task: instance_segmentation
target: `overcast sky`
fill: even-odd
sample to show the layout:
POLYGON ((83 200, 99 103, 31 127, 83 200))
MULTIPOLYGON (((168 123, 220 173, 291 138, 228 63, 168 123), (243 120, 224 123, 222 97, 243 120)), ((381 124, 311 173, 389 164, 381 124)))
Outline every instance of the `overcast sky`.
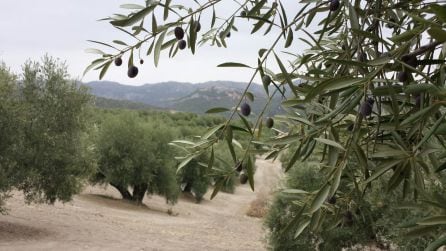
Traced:
MULTIPOLYGON (((0 0, 0 60, 5 62, 14 72, 19 73, 22 65, 27 59, 39 59, 46 53, 52 56, 57 57, 67 62, 71 76, 86 82, 98 79, 99 72, 93 71, 82 78, 83 71, 96 56, 85 52, 85 48, 96 47, 85 40, 96 40, 107 42, 117 39, 132 42, 129 37, 115 29, 109 23, 95 21, 115 13, 121 13, 126 10, 118 9, 122 3, 143 3, 143 0, 41 0, 37 1, 25 0, 0 0)), ((196 82, 203 82, 211 80, 227 80, 247 82, 253 71, 241 68, 217 68, 216 65, 228 61, 239 62, 252 65, 256 64, 258 48, 266 48, 273 42, 274 36, 261 36, 262 32, 255 36, 250 35, 251 24, 246 24, 246 20, 238 20, 236 24, 240 31, 232 33, 231 37, 227 40, 229 49, 205 46, 198 49, 197 55, 192 55, 190 51, 180 51, 175 58, 168 59, 166 50, 162 55, 159 66, 155 68, 153 62, 153 55, 144 58, 146 63, 140 67, 140 74, 134 79, 129 79, 126 74, 126 67, 111 67, 104 79, 134 85, 167 81, 196 82)), ((220 14, 229 13, 235 6, 233 0, 225 0, 221 8, 220 14)), ((287 8, 290 12, 289 16, 294 16, 298 9, 296 1, 287 1, 287 8)), ((202 26, 202 32, 210 28, 208 23, 203 16, 202 26)), ((173 0, 174 4, 180 2, 191 4, 193 0, 173 0)), ((299 53, 299 42, 295 39, 293 46, 299 53)))

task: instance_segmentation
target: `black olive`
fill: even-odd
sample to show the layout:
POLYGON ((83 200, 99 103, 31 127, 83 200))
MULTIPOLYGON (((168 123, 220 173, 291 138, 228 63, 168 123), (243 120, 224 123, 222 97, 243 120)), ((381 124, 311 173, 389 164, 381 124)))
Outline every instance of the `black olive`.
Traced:
POLYGON ((268 128, 272 128, 274 126, 274 122, 273 118, 268 118, 266 121, 266 127, 268 128))
POLYGON ((360 110, 360 114, 364 117, 371 115, 372 113, 374 101, 372 98, 368 98, 366 101, 361 104, 360 110))
POLYGON ((121 57, 117 57, 119 58, 115 58, 114 63, 116 66, 121 66, 122 65, 122 61, 123 62, 121 57))
POLYGON ((183 28, 180 27, 176 27, 174 30, 175 38, 176 36, 177 40, 182 40, 184 37, 184 32, 183 28))
POLYGON ((361 62, 366 62, 367 60, 367 54, 363 52, 358 55, 358 60, 361 62))
POLYGON ((247 116, 249 116, 251 112, 251 108, 248 103, 243 103, 240 108, 242 115, 247 116))
POLYGON ((182 50, 185 49, 187 45, 186 41, 182 39, 183 40, 179 40, 178 43, 179 50, 180 49, 182 50))
POLYGON ((248 180, 248 176, 244 173, 243 172, 240 176, 240 183, 242 184, 246 184, 248 180))
POLYGON ((235 169, 237 172, 241 172, 243 168, 242 162, 240 161, 239 160, 236 164, 235 169))
POLYGON ((330 2, 329 9, 330 7, 330 11, 334 11, 338 10, 338 9, 340 5, 340 4, 339 0, 331 0, 330 2))
POLYGON ((138 68, 135 66, 131 66, 128 68, 128 72, 127 74, 129 78, 133 78, 137 76, 138 72, 138 68))
POLYGON ((199 21, 196 21, 194 24, 195 28, 195 32, 199 32, 201 29, 201 25, 199 21))
POLYGON ((406 71, 402 71, 400 72, 399 72, 397 76, 398 80, 398 81, 403 82, 407 82, 409 78, 410 75, 411 74, 406 71))
POLYGON ((413 67, 416 67, 418 63, 418 60, 416 56, 412 55, 406 55, 402 56, 401 60, 405 63, 413 67))

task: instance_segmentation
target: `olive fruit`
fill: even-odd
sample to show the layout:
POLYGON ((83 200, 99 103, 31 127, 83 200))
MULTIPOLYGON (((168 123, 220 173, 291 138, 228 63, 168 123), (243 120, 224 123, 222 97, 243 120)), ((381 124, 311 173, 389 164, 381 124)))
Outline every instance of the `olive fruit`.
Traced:
POLYGON ((274 126, 274 122, 273 118, 267 118, 266 123, 266 127, 268 128, 272 128, 274 126))
POLYGON ((353 222, 353 213, 352 215, 351 211, 346 211, 344 214, 344 224, 348 226, 352 226, 353 222))
POLYGON ((351 132, 352 131, 354 130, 354 123, 352 123, 348 125, 347 130, 351 132))
POLYGON ((186 45, 186 41, 182 39, 183 40, 179 40, 178 42, 178 45, 179 49, 183 50, 184 48, 185 50, 187 43, 186 45))
POLYGON ((242 115, 247 116, 249 116, 251 112, 251 108, 248 103, 247 104, 246 102, 242 104, 240 108, 242 115))
POLYGON ((416 108, 420 108, 421 104, 421 94, 417 94, 415 97, 415 106, 416 108))
POLYGON ((114 63, 116 66, 121 66, 122 65, 122 61, 123 62, 121 57, 117 57, 119 58, 115 58, 114 63))
POLYGON ((409 73, 406 71, 402 71, 398 73, 397 77, 398 81, 402 82, 406 82, 409 78, 410 73, 409 73))
POLYGON ((270 85, 271 81, 271 77, 269 75, 265 75, 262 77, 262 81, 265 86, 266 86, 270 85))
POLYGON ((128 70, 127 74, 129 78, 133 78, 137 76, 138 72, 138 68, 135 66, 130 66, 128 69, 128 70))
POLYGON ((405 55, 403 56, 402 56, 401 60, 405 63, 411 66, 412 67, 416 67, 418 63, 418 60, 416 56, 412 55, 405 55))
POLYGON ((334 204, 332 205, 336 204, 337 199, 336 198, 334 195, 328 199, 328 203, 330 204, 334 204))
POLYGON ((366 62, 367 60, 367 54, 363 52, 358 55, 358 60, 361 62, 366 62))
POLYGON ((353 215, 350 211, 346 211, 343 216, 343 225, 350 226, 354 225, 353 224, 353 215))
POLYGON ((366 101, 361 104, 360 110, 360 114, 364 117, 371 115, 373 107, 374 101, 372 98, 368 98, 366 101))
POLYGON ((340 5, 340 4, 339 0, 330 0, 330 4, 329 7, 330 11, 334 11, 338 10, 338 9, 340 5))
POLYGON ((228 38, 232 35, 231 34, 229 31, 226 35, 227 39, 228 38))
POLYGON ((235 169, 237 172, 241 172, 243 168, 241 160, 240 162, 239 160, 236 164, 235 169))
POLYGON ((201 25, 199 21, 195 21, 197 22, 194 22, 195 32, 199 32, 201 29, 201 25))
POLYGON ((140 59, 140 64, 144 64, 144 60, 142 59, 140 59))
POLYGON ((246 184, 248 180, 248 176, 244 173, 243 172, 240 176, 240 183, 242 184, 246 184))
POLYGON ((240 16, 244 17, 247 16, 247 12, 243 10, 242 12, 241 10, 240 16))
POLYGON ((183 28, 180 27, 176 27, 174 30, 175 38, 176 36, 177 40, 182 40, 184 37, 184 32, 183 28))

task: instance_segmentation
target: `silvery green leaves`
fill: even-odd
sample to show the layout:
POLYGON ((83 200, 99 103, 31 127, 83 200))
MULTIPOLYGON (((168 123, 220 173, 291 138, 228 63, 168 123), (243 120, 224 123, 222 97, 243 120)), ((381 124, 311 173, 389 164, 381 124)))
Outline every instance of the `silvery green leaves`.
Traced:
MULTIPOLYGON (((304 31, 307 36, 301 39, 311 48, 300 56, 288 67, 279 58, 276 63, 281 70, 281 75, 275 78, 288 85, 288 97, 284 103, 290 114, 277 117, 289 129, 264 142, 271 147, 271 156, 275 156, 278 151, 291 151, 286 170, 293 168, 294 164, 311 158, 321 160, 327 184, 314 193, 305 196, 296 203, 306 203, 310 215, 321 210, 328 212, 330 207, 325 200, 337 192, 366 194, 372 184, 384 179, 387 183, 387 191, 402 189, 403 197, 414 199, 427 194, 429 186, 441 177, 431 177, 432 170, 444 170, 445 155, 439 153, 445 150, 441 124, 445 124, 445 78, 442 64, 444 57, 440 43, 444 41, 437 22, 442 22, 443 12, 436 4, 424 9, 406 11, 402 15, 373 6, 373 10, 354 5, 359 3, 346 3, 344 15, 337 10, 344 7, 343 3, 330 1, 326 7, 320 6, 306 16, 308 21, 304 24, 318 31, 312 33, 304 31), (390 20, 397 31, 392 35, 381 34, 379 29, 384 29, 390 20), (319 24, 311 24, 313 14, 323 18, 319 24), (387 16, 387 20, 381 16, 376 21, 374 12, 387 16), (300 74, 295 73, 292 68, 301 70, 300 74), (324 12, 327 8, 332 11, 328 14, 324 12), (419 43, 424 38, 428 39, 423 43, 419 43), (432 11, 438 16, 431 16, 432 11), (420 21, 419 15, 425 19, 420 21), (300 79, 299 84, 293 82, 300 79)), ((269 50, 263 50, 259 53, 260 59, 269 50)), ((301 223, 308 219, 303 217, 301 223)), ((264 84, 270 80, 265 78, 264 84)))
POLYGON ((269 33, 273 27, 276 16, 280 17, 280 26, 287 30, 287 47, 291 46, 293 39, 293 31, 288 23, 285 9, 281 3, 269 3, 265 0, 259 1, 247 1, 234 6, 234 12, 218 15, 219 1, 197 1, 190 4, 172 4, 172 0, 164 0, 160 1, 149 1, 144 5, 131 3, 120 5, 124 12, 101 19, 101 21, 108 21, 114 28, 128 36, 128 41, 115 40, 111 43, 95 41, 91 41, 96 44, 112 50, 111 52, 98 51, 101 57, 95 60, 86 68, 85 73, 91 70, 101 71, 100 78, 104 77, 109 69, 110 63, 118 58, 122 58, 134 51, 140 58, 153 53, 155 66, 160 60, 161 51, 168 50, 168 56, 173 57, 181 50, 189 49, 194 55, 198 46, 208 43, 212 45, 227 47, 228 41, 237 30, 236 22, 255 22, 252 32, 257 32, 266 26, 265 34, 269 33), (201 20, 201 15, 212 14, 209 26, 201 20), (239 14, 244 11, 244 15, 239 14))
MULTIPOLYGON (((445 7, 434 2, 418 1, 302 1, 297 9, 287 8, 290 2, 260 0, 235 2, 232 12, 221 14, 219 1, 192 1, 186 5, 176 5, 166 1, 148 1, 145 6, 124 5, 128 13, 113 16, 107 19, 120 31, 125 32, 133 42, 115 41, 111 43, 93 42, 103 50, 89 50, 100 55, 88 68, 99 70, 102 78, 113 61, 129 56, 129 66, 133 65, 133 55, 154 55, 154 62, 157 66, 164 50, 172 57, 181 49, 189 48, 193 54, 204 43, 226 48, 237 34, 239 22, 250 23, 249 34, 273 36, 270 44, 260 45, 255 61, 221 63, 219 67, 236 67, 253 72, 246 89, 234 106, 210 109, 208 113, 223 113, 231 118, 228 122, 211 129, 197 141, 183 147, 191 151, 182 159, 186 164, 203 152, 208 152, 218 141, 226 145, 234 165, 240 161, 248 166, 253 166, 253 154, 261 153, 256 148, 267 151, 266 158, 274 159, 286 152, 290 153, 284 170, 295 169, 298 162, 311 161, 318 162, 325 180, 319 188, 299 195, 293 203, 301 204, 302 212, 295 213, 296 237, 308 229, 316 229, 333 217, 336 207, 362 203, 376 182, 385 182, 387 192, 400 191, 402 199, 426 199, 437 184, 445 185, 441 176, 446 168, 445 135, 446 74, 444 70, 445 54, 442 44, 446 39, 444 25, 446 14, 445 7), (284 110, 272 120, 267 119, 268 104, 257 114, 252 113, 254 95, 249 94, 248 89, 255 81, 262 82, 270 102, 275 95, 280 95, 284 110), (242 146, 244 156, 238 156, 236 135, 240 132, 249 136, 250 142, 242 146), (270 138, 261 138, 263 128, 271 128, 270 138), (328 202, 336 195, 336 203, 328 202), (145 53, 137 53, 144 48, 145 53)), ((336 219, 351 224, 354 217, 347 210, 337 215, 336 219)), ((245 172, 252 187, 252 169, 245 172)), ((436 222, 434 229, 443 222, 430 219, 421 222, 436 222)), ((223 180, 216 183, 215 196, 223 180)), ((442 216, 433 209, 431 217, 442 216)))
POLYGON ((138 62, 144 62, 143 57, 153 53, 155 67, 159 63, 162 50, 169 50, 169 56, 173 57, 178 51, 186 48, 188 44, 194 53, 197 37, 197 33, 201 27, 199 21, 193 21, 194 17, 189 15, 186 11, 184 16, 173 22, 162 22, 156 18, 163 12, 164 21, 166 21, 170 12, 179 15, 180 12, 185 10, 184 6, 178 5, 172 5, 170 0, 165 1, 148 1, 145 6, 134 4, 125 4, 120 7, 127 13, 121 14, 116 14, 100 20, 103 21, 108 21, 119 31, 128 36, 128 41, 115 40, 111 43, 100 42, 96 41, 89 41, 113 51, 107 53, 100 50, 94 49, 94 53, 99 54, 101 57, 93 61, 87 68, 84 74, 90 70, 100 70, 100 79, 102 79, 110 68, 111 62, 114 62, 116 66, 120 66, 123 57, 128 56, 129 65, 128 70, 129 77, 136 77, 135 73, 134 54, 139 56, 138 62), (187 28, 191 31, 187 38, 189 43, 184 40, 185 32, 181 27, 188 19, 194 23, 193 28, 186 24, 187 28), (172 33, 177 37, 181 35, 181 40, 180 38, 176 44, 175 39, 164 39, 171 36, 172 33))

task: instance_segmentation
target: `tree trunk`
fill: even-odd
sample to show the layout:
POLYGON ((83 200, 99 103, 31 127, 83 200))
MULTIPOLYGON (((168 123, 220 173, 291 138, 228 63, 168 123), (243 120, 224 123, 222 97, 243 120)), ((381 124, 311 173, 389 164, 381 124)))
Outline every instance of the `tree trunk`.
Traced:
POLYGON ((120 193, 123 199, 128 200, 133 200, 133 198, 129 191, 124 186, 112 183, 109 184, 111 185, 117 189, 120 193))
POLYGON ((135 185, 133 189, 133 201, 137 202, 139 204, 143 203, 142 202, 148 187, 148 184, 138 184, 140 185, 135 185))
POLYGON ((186 185, 184 189, 184 192, 189 192, 190 193, 192 189, 192 187, 191 183, 186 183, 186 185))

